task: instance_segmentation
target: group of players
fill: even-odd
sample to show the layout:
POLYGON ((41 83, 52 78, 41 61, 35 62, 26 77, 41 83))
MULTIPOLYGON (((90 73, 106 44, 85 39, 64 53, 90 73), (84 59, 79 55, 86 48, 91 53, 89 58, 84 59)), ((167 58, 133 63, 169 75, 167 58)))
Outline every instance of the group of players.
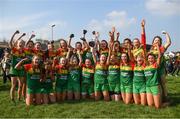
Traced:
POLYGON ((34 43, 32 39, 36 35, 32 35, 26 42, 21 38, 26 35, 23 33, 17 40, 13 39, 15 35, 20 33, 17 30, 13 35, 10 41, 11 55, 11 66, 10 70, 11 82, 10 96, 12 101, 15 101, 15 97, 16 85, 18 85, 17 97, 20 101, 23 96, 27 105, 36 104, 45 104, 58 102, 66 100, 77 100, 90 98, 96 101, 103 99, 107 101, 113 100, 118 101, 122 100, 126 104, 132 103, 153 106, 160 109, 163 99, 167 98, 167 91, 165 83, 165 70, 163 56, 164 53, 171 44, 170 36, 167 32, 163 32, 166 37, 166 43, 162 46, 162 39, 159 35, 154 37, 150 50, 146 51, 145 20, 142 20, 141 25, 141 41, 138 37, 132 41, 128 38, 124 39, 123 45, 120 44, 119 40, 120 33, 116 31, 114 26, 109 33, 110 41, 103 40, 99 41, 99 33, 94 31, 93 34, 95 38, 94 41, 87 42, 85 35, 87 31, 83 30, 84 37, 80 39, 82 42, 75 42, 75 49, 71 45, 71 41, 75 35, 71 34, 68 40, 60 39, 59 49, 54 48, 54 42, 48 42, 46 51, 42 50, 41 42, 34 43))

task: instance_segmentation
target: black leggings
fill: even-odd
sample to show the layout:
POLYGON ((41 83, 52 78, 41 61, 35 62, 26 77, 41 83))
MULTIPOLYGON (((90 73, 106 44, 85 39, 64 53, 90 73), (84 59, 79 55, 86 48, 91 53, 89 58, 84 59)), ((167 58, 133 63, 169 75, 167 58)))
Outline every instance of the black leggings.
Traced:
POLYGON ((11 79, 10 75, 6 75, 6 73, 3 73, 3 81, 4 85, 7 81, 8 78, 10 82, 11 80, 11 79))

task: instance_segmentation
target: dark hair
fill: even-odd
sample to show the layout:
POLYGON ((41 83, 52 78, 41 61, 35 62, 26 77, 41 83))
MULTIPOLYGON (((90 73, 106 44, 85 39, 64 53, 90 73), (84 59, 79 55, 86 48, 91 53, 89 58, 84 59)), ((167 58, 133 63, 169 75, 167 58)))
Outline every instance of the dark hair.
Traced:
POLYGON ((80 42, 76 42, 75 45, 80 44, 82 48, 82 43, 80 42))
POLYGON ((160 45, 162 45, 162 38, 159 36, 155 36, 153 39, 152 44, 153 44, 155 39, 158 38, 160 41, 160 45))
POLYGON ((120 42, 118 41, 114 41, 114 44, 117 43, 120 45, 120 42))
POLYGON ((127 38, 126 37, 123 41, 123 42, 128 41, 131 43, 131 39, 127 38))
POLYGON ((37 42, 34 44, 38 44, 42 45, 41 42, 37 42))
POLYGON ((34 45, 34 42, 31 40, 30 39, 27 43, 27 46, 30 42, 31 43, 34 45))
POLYGON ((155 54, 151 53, 148 53, 147 55, 147 59, 149 56, 153 56, 155 58, 156 57, 155 54))

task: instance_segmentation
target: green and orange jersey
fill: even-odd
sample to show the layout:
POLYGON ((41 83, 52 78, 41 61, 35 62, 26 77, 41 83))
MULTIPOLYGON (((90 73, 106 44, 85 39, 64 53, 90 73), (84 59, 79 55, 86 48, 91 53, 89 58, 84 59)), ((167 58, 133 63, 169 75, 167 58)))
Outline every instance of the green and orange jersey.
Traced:
POLYGON ((81 67, 77 66, 70 68, 69 69, 68 81, 73 82, 80 82, 80 81, 81 67))
POLYGON ((68 74, 69 72, 67 67, 60 65, 56 65, 55 67, 56 81, 56 85, 60 85, 58 84, 62 85, 60 84, 65 83, 68 81, 68 74))
POLYGON ((108 69, 108 67, 105 63, 105 65, 101 65, 98 61, 98 63, 96 63, 95 70, 94 78, 94 82, 99 84, 103 84, 108 82, 107 79, 107 75, 108 71, 107 73, 108 69))
POLYGON ((93 83, 94 69, 94 67, 93 66, 87 67, 86 68, 85 64, 82 64, 82 83, 91 84, 93 83))
POLYGON ((100 55, 104 54, 107 58, 108 57, 109 49, 107 48, 103 49, 100 49, 99 51, 100 55))
POLYGON ((25 54, 24 50, 25 49, 19 50, 16 48, 12 48, 11 52, 12 56, 11 58, 12 58, 11 62, 11 66, 13 67, 17 66, 15 65, 24 58, 25 58, 25 54))
POLYGON ((33 49, 25 48, 24 49, 25 54, 28 59, 32 60, 32 58, 34 55, 34 50, 33 49))
POLYGON ((40 86, 41 73, 40 69, 33 69, 33 65, 31 64, 26 64, 25 63, 24 68, 26 72, 27 86, 29 88, 33 89, 40 88, 41 84, 40 86))
POLYGON ((120 66, 116 64, 117 65, 109 65, 108 70, 108 77, 107 78, 109 83, 118 83, 120 78, 120 66))
POLYGON ((129 65, 125 65, 121 64, 120 67, 120 80, 122 85, 131 85, 133 82, 133 69, 134 67, 132 63, 127 64, 129 65))
POLYGON ((43 62, 44 60, 44 52, 41 50, 33 49, 34 54, 40 57, 43 62))
MULTIPOLYGON (((150 49, 150 53, 154 54, 154 55, 158 56, 158 51, 157 47, 154 47, 150 49)), ((160 51, 162 54, 166 51, 165 50, 164 46, 160 46, 160 51)))
POLYGON ((131 51, 133 55, 134 59, 135 58, 140 54, 144 56, 145 54, 144 53, 144 49, 141 47, 134 49, 131 51))
POLYGON ((57 51, 55 50, 48 50, 48 56, 51 60, 52 59, 57 56, 57 51))
POLYGON ((146 78, 146 86, 150 87, 151 86, 155 86, 159 84, 158 77, 158 68, 157 63, 155 63, 151 65, 147 65, 144 69, 144 73, 146 78))
POLYGON ((134 84, 139 85, 145 84, 146 80, 145 81, 145 76, 144 71, 145 65, 144 64, 140 66, 136 65, 135 64, 134 69, 133 82, 134 84))
POLYGON ((56 54, 59 59, 63 57, 66 57, 68 52, 68 49, 64 49, 60 48, 58 49, 56 54))
MULTIPOLYGON (((158 76, 160 79, 161 75, 162 75, 166 74, 165 69, 165 58, 163 54, 164 54, 165 50, 164 46, 161 46, 160 49, 161 56, 160 63, 160 67, 158 67, 158 76)), ((152 49, 151 47, 150 53, 154 54, 156 59, 158 58, 158 51, 157 47, 153 47, 152 49)))

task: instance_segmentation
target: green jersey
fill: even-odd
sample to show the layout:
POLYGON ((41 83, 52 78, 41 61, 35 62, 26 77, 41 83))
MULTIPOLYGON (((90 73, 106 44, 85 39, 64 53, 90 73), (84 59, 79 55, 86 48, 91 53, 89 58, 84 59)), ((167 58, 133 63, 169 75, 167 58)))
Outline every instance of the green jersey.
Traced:
POLYGON ((45 80, 42 84, 42 87, 45 88, 53 88, 53 83, 50 75, 47 75, 45 80))
POLYGON ((81 70, 79 66, 75 67, 74 67, 71 69, 69 71, 68 81, 77 82, 81 81, 80 80, 80 78, 81 70))
POLYGON ((23 66, 25 67, 24 68, 26 72, 27 78, 27 87, 31 89, 35 89, 40 88, 41 84, 40 86, 40 81, 41 75, 40 74, 40 70, 38 69, 34 71, 32 65, 33 64, 27 64, 23 66))
POLYGON ((93 66, 87 67, 84 65, 82 65, 82 83, 88 84, 92 84, 93 82, 94 68, 92 67, 93 66))
POLYGON ((25 55, 24 50, 21 51, 15 48, 12 48, 12 52, 11 50, 12 54, 11 66, 14 68, 18 62, 22 60, 24 57, 25 59, 25 55))
POLYGON ((128 66, 121 65, 120 68, 120 76, 121 84, 124 85, 131 85, 133 80, 133 67, 130 65, 126 65, 128 66))
POLYGON ((94 82, 98 84, 102 84, 107 83, 107 66, 105 65, 103 66, 99 64, 101 63, 97 63, 95 68, 94 81, 94 82))
POLYGON ((107 78, 109 83, 118 83, 120 78, 120 66, 118 65, 109 65, 108 70, 108 77, 107 78))
POLYGON ((68 79, 68 69, 60 65, 57 65, 56 68, 57 69, 56 76, 56 86, 62 85, 66 83, 67 83, 68 79))
POLYGON ((109 49, 107 47, 106 49, 102 50, 104 49, 100 49, 99 53, 100 53, 101 56, 102 54, 106 56, 107 57, 108 57, 109 49))
POLYGON ((158 68, 156 63, 152 65, 150 65, 145 67, 144 71, 146 79, 146 86, 150 87, 151 86, 155 86, 159 84, 158 81, 158 68))
POLYGON ((145 66, 136 66, 135 65, 134 70, 133 83, 137 85, 140 85, 145 84, 146 80, 145 81, 144 67, 145 66))

